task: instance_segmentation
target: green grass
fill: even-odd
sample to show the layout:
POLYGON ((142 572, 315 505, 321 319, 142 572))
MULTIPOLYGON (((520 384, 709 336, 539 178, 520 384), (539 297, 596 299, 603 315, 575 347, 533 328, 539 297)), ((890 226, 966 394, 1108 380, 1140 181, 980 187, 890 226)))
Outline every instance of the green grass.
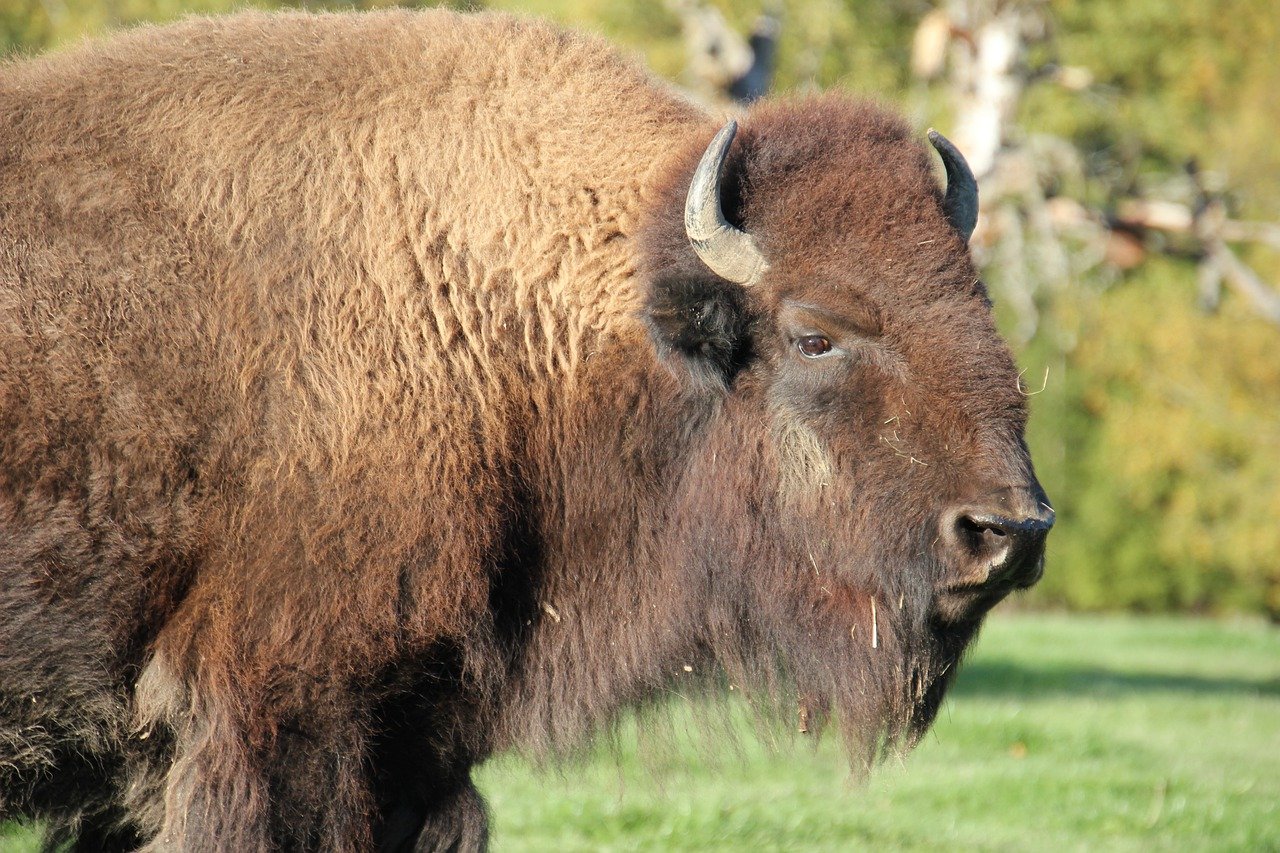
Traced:
POLYGON ((485 769, 480 784, 492 803, 496 850, 765 850, 926 849, 1251 850, 1280 849, 1280 632, 1258 623, 1230 624, 1200 621, 1025 614, 991 620, 932 732, 903 766, 885 767, 863 786, 851 783, 835 744, 765 751, 744 737, 743 754, 708 767, 695 750, 649 762, 626 736, 622 752, 553 774, 532 774, 521 762, 503 761, 485 769))
MULTIPOLYGON (((483 769, 478 780, 492 807, 495 850, 838 850, 854 848, 1017 850, 1280 850, 1280 632, 1261 624, 1139 618, 1023 614, 992 619, 932 732, 904 765, 885 766, 865 784, 851 783, 844 762, 830 738, 815 747, 785 739, 774 749, 761 748, 737 714, 738 745, 694 745, 684 736, 638 747, 634 726, 623 726, 619 750, 602 749, 559 771, 535 771, 518 759, 502 759, 483 769)), ((29 834, 0 832, 0 850, 27 850, 34 844, 29 834)), ((682 729, 691 716, 677 711, 674 728, 682 729)))

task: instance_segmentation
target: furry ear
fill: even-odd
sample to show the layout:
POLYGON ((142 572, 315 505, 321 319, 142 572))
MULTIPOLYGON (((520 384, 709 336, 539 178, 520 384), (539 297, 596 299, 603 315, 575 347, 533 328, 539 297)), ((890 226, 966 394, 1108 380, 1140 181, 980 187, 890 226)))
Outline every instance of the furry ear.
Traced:
POLYGON ((727 386, 750 358, 752 320, 744 290, 739 286, 711 278, 668 277, 657 280, 651 285, 645 310, 647 324, 660 354, 666 359, 674 359, 684 363, 696 380, 708 381, 727 386))

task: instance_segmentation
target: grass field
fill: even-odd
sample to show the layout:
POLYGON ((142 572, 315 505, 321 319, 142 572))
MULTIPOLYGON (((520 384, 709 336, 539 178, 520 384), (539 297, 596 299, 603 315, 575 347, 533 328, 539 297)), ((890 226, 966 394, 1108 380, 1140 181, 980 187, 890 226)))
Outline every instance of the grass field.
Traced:
MULTIPOLYGON (((866 784, 852 784, 833 742, 813 747, 787 741, 773 750, 761 748, 748 733, 714 759, 681 738, 637 750, 634 727, 624 727, 620 750, 601 750, 560 771, 536 772, 519 760, 505 759, 484 768, 479 781, 492 806, 495 850, 919 850, 1280 850, 1280 631, 1255 623, 1024 614, 992 619, 932 732, 903 766, 885 766, 866 784)), ((4 852, 34 849, 33 835, 12 827, 0 840, 4 852)))

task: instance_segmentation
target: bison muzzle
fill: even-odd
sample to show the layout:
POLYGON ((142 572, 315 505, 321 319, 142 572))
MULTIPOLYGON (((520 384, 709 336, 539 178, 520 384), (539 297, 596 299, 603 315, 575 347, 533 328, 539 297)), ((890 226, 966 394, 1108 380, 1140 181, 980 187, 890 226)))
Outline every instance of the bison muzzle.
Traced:
POLYGON ((735 122, 717 121, 598 41, 511 17, 431 13, 244 15, 141 30, 0 69, 0 819, 42 818, 52 843, 102 850, 480 849, 486 842, 486 814, 470 770, 502 749, 556 753, 671 684, 737 684, 764 707, 803 712, 806 729, 832 719, 857 766, 921 736, 988 608, 1039 577, 1051 513, 1024 446, 1026 404, 966 245, 977 220, 977 186, 959 151, 935 133, 946 189, 929 148, 884 109, 833 95, 757 105, 735 122))

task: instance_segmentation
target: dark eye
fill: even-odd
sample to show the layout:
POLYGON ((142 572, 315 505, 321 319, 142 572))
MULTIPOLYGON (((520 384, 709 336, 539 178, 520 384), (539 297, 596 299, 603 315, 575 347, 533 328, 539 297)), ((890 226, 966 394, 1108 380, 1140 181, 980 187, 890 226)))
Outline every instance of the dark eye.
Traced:
POLYGON ((796 345, 801 354, 808 358, 817 358, 830 352, 832 348, 831 342, 827 337, 820 335, 809 335, 800 338, 796 341, 796 345))

